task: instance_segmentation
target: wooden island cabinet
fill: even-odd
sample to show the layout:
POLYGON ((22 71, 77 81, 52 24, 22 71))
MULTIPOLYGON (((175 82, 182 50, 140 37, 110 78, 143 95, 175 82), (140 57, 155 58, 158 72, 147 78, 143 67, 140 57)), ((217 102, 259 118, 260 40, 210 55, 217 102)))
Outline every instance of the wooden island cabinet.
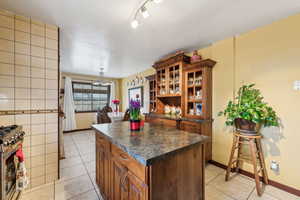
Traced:
POLYGON ((208 137, 190 133, 173 128, 165 128, 160 124, 153 124, 145 123, 144 131, 136 132, 129 131, 129 122, 116 122, 109 124, 104 124, 92 125, 96 132, 96 181, 104 200, 204 200, 204 145, 209 141, 208 137))

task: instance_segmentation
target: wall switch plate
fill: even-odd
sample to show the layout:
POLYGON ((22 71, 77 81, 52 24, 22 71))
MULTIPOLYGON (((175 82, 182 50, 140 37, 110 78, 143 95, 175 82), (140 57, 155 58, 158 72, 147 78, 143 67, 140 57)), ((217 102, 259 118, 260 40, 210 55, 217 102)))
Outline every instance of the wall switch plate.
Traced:
POLYGON ((294 90, 299 91, 300 91, 300 80, 298 80, 294 82, 294 90))

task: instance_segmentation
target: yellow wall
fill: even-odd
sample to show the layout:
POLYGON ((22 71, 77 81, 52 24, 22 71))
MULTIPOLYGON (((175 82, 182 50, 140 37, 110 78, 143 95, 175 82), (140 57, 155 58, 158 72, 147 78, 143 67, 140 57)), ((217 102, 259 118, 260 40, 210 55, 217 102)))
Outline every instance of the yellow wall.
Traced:
MULTIPOLYGON (((93 113, 76 113, 76 121, 77 129, 84 129, 91 128, 91 125, 96 122, 96 113, 92 112, 93 113)), ((92 81, 99 80, 99 77, 97 76, 82 75, 78 74, 68 73, 61 73, 61 77, 67 76, 72 78, 72 80, 83 81, 91 82, 92 81)), ((101 79, 106 80, 114 80, 116 83, 116 98, 120 99, 120 83, 121 79, 103 78, 101 79)), ((63 88, 64 84, 64 79, 61 79, 61 88, 63 88)))
MULTIPOLYGON (((282 121, 283 128, 266 128, 261 131, 264 136, 263 144, 266 161, 268 169, 272 159, 280 162, 280 173, 276 174, 269 170, 269 176, 272 180, 300 189, 300 181, 299 177, 300 161, 297 157, 297 144, 299 145, 300 137, 298 129, 300 105, 300 92, 293 90, 293 82, 300 79, 300 42, 299 38, 300 32, 300 14, 296 15, 250 32, 236 37, 236 56, 234 56, 234 39, 229 39, 218 42, 210 46, 212 58, 218 62, 213 72, 214 78, 213 77, 214 84, 213 111, 215 120, 214 124, 213 147, 213 159, 224 164, 228 162, 229 151, 232 141, 232 135, 230 129, 225 130, 224 119, 217 117, 217 113, 224 107, 229 98, 233 96, 234 90, 246 83, 255 83, 262 92, 266 100, 277 112, 282 121), (233 62, 237 62, 234 68, 233 62)), ((245 169, 251 170, 248 165, 245 169)))
MULTIPOLYGON (((125 111, 127 109, 128 105, 128 90, 129 88, 138 87, 136 86, 127 86, 127 83, 132 80, 135 79, 136 75, 134 75, 121 79, 120 83, 121 97, 121 105, 122 111, 125 111)), ((147 102, 149 90, 148 92, 147 88, 149 83, 147 81, 142 85, 138 85, 144 87, 144 104, 148 104, 150 102, 147 102)), ((146 77, 155 73, 155 70, 152 68, 149 69, 144 71, 138 74, 138 76, 146 77)))
MULTIPOLYGON (((263 145, 269 178, 280 183, 293 187, 300 190, 300 180, 299 176, 300 162, 298 154, 298 149, 300 142, 299 126, 300 98, 300 92, 293 90, 293 82, 300 79, 300 28, 299 24, 300 20, 300 14, 298 14, 236 37, 237 38, 230 38, 217 42, 206 48, 198 50, 204 58, 212 58, 218 62, 213 71, 213 118, 215 119, 213 129, 213 160, 227 165, 232 142, 232 128, 224 126, 224 117, 218 117, 217 113, 225 107, 228 101, 234 97, 234 93, 242 84, 251 83, 255 83, 262 92, 266 100, 277 112, 282 121, 283 128, 266 128, 262 130, 263 138, 263 145), (277 160, 280 164, 280 173, 276 174, 269 169, 271 160, 277 160)), ((126 86, 122 84, 122 97, 126 99, 127 91, 126 86)), ((247 170, 252 170, 249 165, 242 167, 247 170)), ((126 82, 127 79, 123 79, 122 83, 126 82)))

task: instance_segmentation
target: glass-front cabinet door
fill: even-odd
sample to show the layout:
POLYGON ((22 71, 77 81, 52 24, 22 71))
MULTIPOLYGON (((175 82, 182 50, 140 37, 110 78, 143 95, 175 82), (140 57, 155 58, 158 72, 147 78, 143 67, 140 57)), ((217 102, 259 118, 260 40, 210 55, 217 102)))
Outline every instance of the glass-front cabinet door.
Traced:
POLYGON ((168 95, 173 96, 180 96, 181 94, 181 70, 180 65, 175 65, 168 68, 168 95))
POLYGON ((180 64, 176 64, 169 67, 167 67, 157 70, 157 96, 167 96, 165 97, 172 96, 181 96, 182 92, 182 80, 181 66, 180 64))
POLYGON ((163 69, 158 70, 157 73, 157 94, 158 96, 162 96, 166 95, 167 91, 166 78, 166 69, 163 68, 163 69))
POLYGON ((186 114, 187 115, 191 117, 201 117, 203 113, 203 93, 202 86, 203 88, 202 81, 203 77, 202 74, 202 70, 193 70, 195 71, 190 71, 186 72, 185 76, 186 84, 186 89, 187 93, 186 98, 186 106, 185 110, 186 114))

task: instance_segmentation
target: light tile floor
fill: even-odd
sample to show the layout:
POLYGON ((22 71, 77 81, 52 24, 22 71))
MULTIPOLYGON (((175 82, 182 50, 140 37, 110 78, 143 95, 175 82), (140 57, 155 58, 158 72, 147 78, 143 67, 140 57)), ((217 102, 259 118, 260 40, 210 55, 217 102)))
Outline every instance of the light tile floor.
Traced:
MULTIPOLYGON (((101 196, 95 182, 95 133, 92 131, 83 131, 79 132, 65 134, 64 140, 65 146, 66 159, 60 161, 60 165, 61 179, 53 183, 41 186, 30 191, 24 192, 22 200, 102 200, 101 196)), ((206 193, 206 200, 300 200, 300 198, 268 185, 262 197, 257 197, 254 180, 242 175, 237 175, 228 182, 224 182, 225 172, 223 169, 208 164, 205 171, 206 193)))

